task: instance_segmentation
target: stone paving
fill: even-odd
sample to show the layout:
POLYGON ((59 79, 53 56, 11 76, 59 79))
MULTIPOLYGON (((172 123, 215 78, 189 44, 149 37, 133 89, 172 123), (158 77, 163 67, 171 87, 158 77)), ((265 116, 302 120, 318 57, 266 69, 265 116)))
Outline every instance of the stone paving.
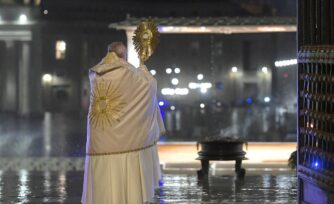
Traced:
MULTIPOLYGON (((222 176, 210 176, 208 179, 198 180, 197 176, 192 174, 164 174, 160 187, 156 192, 155 203, 186 203, 193 204, 200 203, 211 204, 224 203, 228 204, 235 203, 259 204, 266 203, 296 203, 297 188, 297 178, 292 174, 281 174, 275 175, 265 174, 251 175, 247 176, 242 180, 238 180, 233 176, 226 175, 222 176)), ((60 203, 73 204, 80 203, 82 188, 83 171, 30 171, 22 170, 20 171, 5 171, 0 173, 0 203, 8 204, 17 203, 21 204, 26 203, 36 204, 43 203, 60 203)))

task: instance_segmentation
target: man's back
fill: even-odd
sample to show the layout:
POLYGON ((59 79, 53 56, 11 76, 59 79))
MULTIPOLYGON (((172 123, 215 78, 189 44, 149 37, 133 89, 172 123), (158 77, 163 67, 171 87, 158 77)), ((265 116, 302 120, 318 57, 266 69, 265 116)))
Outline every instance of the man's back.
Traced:
POLYGON ((159 160, 157 152, 156 142, 164 128, 156 96, 157 88, 156 80, 150 74, 147 70, 141 68, 137 69, 123 60, 119 59, 110 63, 101 63, 92 68, 90 72, 91 94, 91 101, 88 115, 87 136, 85 171, 82 199, 82 203, 120 204, 124 203, 139 204, 149 201, 154 195, 154 188, 158 187, 158 181, 161 177, 159 160))

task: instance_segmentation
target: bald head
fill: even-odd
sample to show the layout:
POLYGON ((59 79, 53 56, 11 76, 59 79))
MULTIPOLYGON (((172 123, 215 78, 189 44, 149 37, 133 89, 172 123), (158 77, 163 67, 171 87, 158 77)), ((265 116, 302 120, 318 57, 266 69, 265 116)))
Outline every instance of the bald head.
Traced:
POLYGON ((114 42, 109 45, 108 46, 108 52, 115 52, 117 55, 119 57, 125 60, 126 60, 127 50, 126 46, 121 42, 114 42))

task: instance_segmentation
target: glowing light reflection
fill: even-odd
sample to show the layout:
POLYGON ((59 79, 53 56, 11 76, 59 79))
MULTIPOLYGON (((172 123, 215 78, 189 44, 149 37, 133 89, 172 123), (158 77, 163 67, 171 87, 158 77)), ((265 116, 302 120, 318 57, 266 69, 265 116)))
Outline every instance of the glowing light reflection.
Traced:
POLYGON ((30 192, 29 188, 27 184, 28 180, 28 171, 26 170, 20 170, 19 173, 19 182, 20 182, 18 190, 18 198, 20 201, 20 203, 26 203, 28 200, 28 196, 30 193, 30 192))
MULTIPOLYGON (((49 171, 45 171, 44 174, 44 181, 43 183, 44 189, 43 193, 46 195, 50 193, 51 187, 50 189, 51 185, 50 178, 51 178, 50 173, 49 171)), ((46 197, 44 197, 43 200, 43 202, 49 202, 49 199, 46 197)))
POLYGON ((66 176, 65 172, 60 172, 59 177, 58 175, 57 190, 58 194, 60 198, 60 202, 64 202, 65 201, 67 196, 66 185, 66 176))

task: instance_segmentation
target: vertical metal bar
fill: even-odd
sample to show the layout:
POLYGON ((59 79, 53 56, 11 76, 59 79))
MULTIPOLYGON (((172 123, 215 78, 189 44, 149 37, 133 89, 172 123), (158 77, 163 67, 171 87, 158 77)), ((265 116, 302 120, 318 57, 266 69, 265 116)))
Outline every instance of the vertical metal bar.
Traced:
POLYGON ((329 4, 329 0, 321 0, 321 14, 320 12, 321 18, 321 38, 322 44, 329 44, 330 40, 329 42, 330 24, 330 17, 329 15, 330 11, 329 4))
POLYGON ((322 32, 321 27, 322 29, 321 22, 321 0, 315 0, 315 40, 316 44, 322 44, 321 34, 322 32))
POLYGON ((300 47, 308 43, 309 41, 307 37, 309 35, 305 35, 305 33, 309 33, 309 24, 305 21, 307 20, 305 16, 305 14, 307 10, 307 5, 304 1, 306 0, 298 0, 297 3, 297 26, 298 30, 297 35, 297 52, 299 51, 300 47))
POLYGON ((329 19, 330 17, 329 24, 330 29, 329 33, 330 39, 330 44, 334 44, 334 11, 333 13, 334 9, 334 2, 333 0, 329 0, 329 17, 330 15, 329 19))
MULTIPOLYGON (((302 144, 300 143, 301 141, 301 134, 300 130, 302 126, 306 123, 306 119, 304 114, 304 118, 303 125, 301 122, 299 118, 300 114, 300 109, 301 107, 305 109, 305 105, 302 107, 301 102, 302 103, 301 99, 303 99, 303 104, 305 104, 305 99, 303 94, 302 96, 301 94, 305 89, 306 84, 305 81, 306 80, 304 77, 304 90, 302 90, 302 88, 298 82, 297 84, 297 106, 298 104, 297 111, 297 123, 298 127, 297 128, 297 168, 296 166, 297 170, 301 164, 302 160, 304 160, 305 156, 301 151, 302 144)), ((304 33, 308 33, 306 32, 305 15, 305 0, 297 0, 297 29, 298 27, 297 34, 297 57, 299 57, 298 54, 302 45, 304 45, 307 41, 307 40, 304 33)), ((299 177, 298 180, 298 188, 297 195, 298 202, 299 204, 302 200, 303 195, 302 192, 302 181, 299 177)), ((297 79, 299 82, 300 78, 300 75, 303 70, 304 75, 305 74, 307 73, 305 69, 306 69, 305 65, 298 63, 297 66, 297 79)), ((306 135, 305 131, 304 131, 303 135, 306 135)))
MULTIPOLYGON (((306 12, 304 18, 308 20, 310 28, 309 31, 310 35, 309 39, 310 38, 309 44, 314 45, 316 41, 316 25, 315 18, 316 14, 315 9, 316 11, 315 2, 317 1, 313 0, 308 0, 310 1, 306 1, 306 2, 308 6, 309 13, 307 14, 306 12)), ((305 23, 307 23, 306 21, 305 23)))

